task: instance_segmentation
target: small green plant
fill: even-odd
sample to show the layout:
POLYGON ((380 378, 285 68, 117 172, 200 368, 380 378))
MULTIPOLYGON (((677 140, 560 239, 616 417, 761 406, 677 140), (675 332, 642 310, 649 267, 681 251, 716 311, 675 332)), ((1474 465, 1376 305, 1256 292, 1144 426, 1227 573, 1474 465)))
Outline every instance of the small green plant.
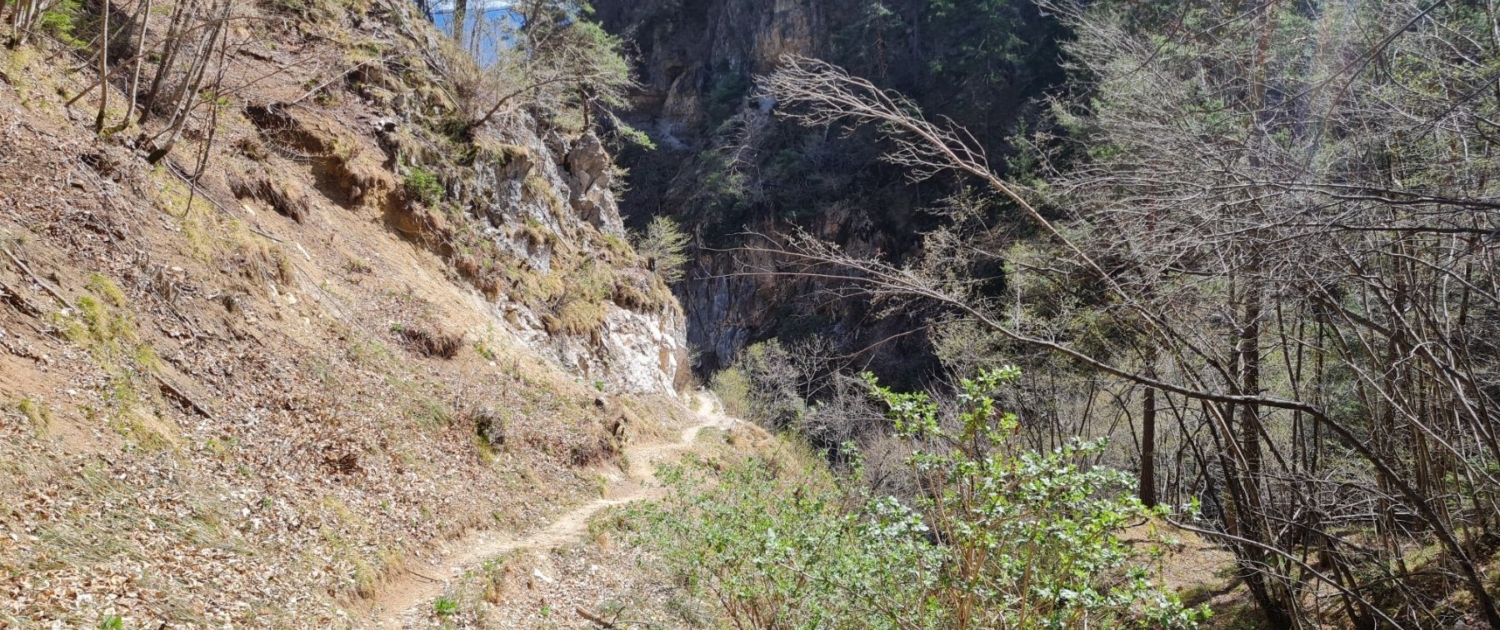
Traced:
POLYGON ((438 616, 446 618, 455 614, 458 612, 458 605, 456 601, 447 597, 440 597, 434 601, 434 611, 438 616))
POLYGON ((444 187, 433 172, 417 166, 412 166, 404 179, 404 188, 411 197, 430 207, 435 207, 441 202, 445 194, 444 187))
POLYGON ((124 626, 122 617, 115 615, 108 615, 98 624, 97 628, 100 630, 123 630, 124 626))
POLYGON ((350 259, 346 264, 345 268, 349 273, 358 274, 369 274, 372 270, 369 264, 359 259, 350 259))
POLYGON ((223 95, 211 90, 207 90, 200 95, 203 101, 206 103, 219 108, 224 108, 229 106, 233 103, 228 96, 223 95))

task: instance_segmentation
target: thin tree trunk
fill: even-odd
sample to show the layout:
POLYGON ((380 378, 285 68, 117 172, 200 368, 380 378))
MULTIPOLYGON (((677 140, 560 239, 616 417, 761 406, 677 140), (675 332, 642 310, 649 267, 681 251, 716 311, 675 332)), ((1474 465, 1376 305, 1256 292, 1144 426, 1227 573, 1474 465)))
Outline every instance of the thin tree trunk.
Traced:
POLYGON ((184 25, 188 21, 189 5, 192 0, 181 0, 174 7, 165 38, 164 52, 154 75, 151 87, 148 91, 146 99, 142 106, 138 124, 144 124, 150 116, 166 77, 170 73, 182 44, 184 25))
POLYGON ((451 26, 452 36, 459 48, 463 48, 465 40, 468 2, 465 0, 455 0, 454 9, 451 15, 452 22, 451 26))
POLYGON ((131 81, 129 91, 129 105, 123 120, 116 130, 124 129, 130 122, 134 116, 138 100, 138 92, 143 61, 143 55, 147 34, 153 0, 145 0, 138 20, 140 27, 140 31, 135 54, 133 75, 131 81))
POLYGON ((108 78, 108 58, 110 39, 110 4, 109 0, 102 0, 100 42, 98 69, 101 95, 94 125, 95 134, 102 132, 106 118, 109 92, 108 78))
MULTIPOLYGON (((1141 457, 1138 491, 1139 499, 1146 507, 1155 507, 1158 503, 1156 483, 1156 388, 1144 387, 1142 407, 1141 457)), ((1146 372, 1154 377, 1154 368, 1148 364, 1146 372)), ((1155 353, 1151 351, 1152 359, 1155 353)))

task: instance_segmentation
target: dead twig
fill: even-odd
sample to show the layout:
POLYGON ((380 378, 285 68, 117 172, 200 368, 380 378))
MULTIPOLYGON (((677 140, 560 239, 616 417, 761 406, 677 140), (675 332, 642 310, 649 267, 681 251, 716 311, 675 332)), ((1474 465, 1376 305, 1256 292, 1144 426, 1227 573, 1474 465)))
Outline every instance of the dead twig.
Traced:
POLYGON ((7 256, 18 269, 25 274, 35 283, 40 286, 55 299, 65 307, 72 309, 74 305, 65 297, 56 289, 33 272, 26 263, 16 256, 13 252, 8 249, 3 249, 7 256))
POLYGON ((0 299, 10 304, 19 311, 26 315, 36 317, 41 315, 42 311, 23 296, 17 291, 0 282, 0 299))
POLYGON ((580 607, 574 609, 578 614, 585 619, 607 630, 613 630, 618 627, 613 623, 589 612, 580 607))
POLYGON ((213 414, 205 407, 194 400, 193 398, 159 374, 153 374, 155 379, 163 390, 173 398, 196 413, 211 420, 215 420, 213 414))
POLYGON ((629 620, 607 620, 580 607, 575 607, 575 611, 583 618, 595 624, 599 627, 605 630, 615 630, 623 626, 629 625, 650 626, 650 622, 629 620))
POLYGON ((406 569, 406 572, 414 576, 428 581, 434 583, 443 583, 443 580, 437 579, 418 572, 414 570, 410 569, 406 569))

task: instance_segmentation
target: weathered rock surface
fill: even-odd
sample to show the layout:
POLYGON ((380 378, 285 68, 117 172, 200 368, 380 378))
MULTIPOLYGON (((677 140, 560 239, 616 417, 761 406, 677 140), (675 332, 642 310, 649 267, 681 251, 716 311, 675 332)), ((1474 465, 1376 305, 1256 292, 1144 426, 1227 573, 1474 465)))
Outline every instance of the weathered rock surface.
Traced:
POLYGON ((528 345, 550 356, 581 378, 608 391, 638 394, 666 394, 674 396, 689 385, 691 376, 685 318, 673 309, 651 312, 636 311, 609 304, 603 325, 589 337, 550 334, 539 317, 523 305, 518 305, 503 298, 496 307, 499 315, 513 332, 528 345))

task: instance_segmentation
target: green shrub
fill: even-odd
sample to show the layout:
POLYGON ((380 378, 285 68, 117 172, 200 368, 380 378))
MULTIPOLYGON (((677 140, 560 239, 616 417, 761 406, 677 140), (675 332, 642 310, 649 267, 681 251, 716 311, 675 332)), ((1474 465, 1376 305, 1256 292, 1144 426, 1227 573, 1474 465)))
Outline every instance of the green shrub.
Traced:
POLYGON ((440 203, 445 194, 445 189, 434 173, 420 167, 412 166, 404 179, 404 187, 410 197, 417 200, 430 207, 435 207, 440 203))
POLYGON ((42 14, 39 20, 39 25, 41 29, 67 45, 76 48, 84 48, 88 46, 88 42, 83 41, 76 36, 81 9, 81 2, 77 0, 61 0, 42 14))
POLYGON ((824 472, 790 479, 781 468, 755 462, 729 467, 710 480, 711 468, 669 470, 664 476, 680 490, 663 505, 643 508, 641 538, 694 593, 718 604, 734 627, 917 629, 1193 628, 1207 609, 1186 609, 1176 597, 1153 584, 1142 555, 1117 537, 1126 526, 1154 514, 1125 492, 1129 481, 1123 473, 1078 465, 1100 449, 1100 444, 1079 442, 1049 453, 1024 452, 1011 442, 1016 416, 997 412, 988 392, 1017 373, 1006 369, 964 382, 957 417, 944 417, 924 394, 895 394, 869 380, 876 395, 890 405, 899 432, 921 446, 908 459, 922 490, 908 501, 849 490, 862 484, 824 472))
POLYGON ((715 386, 728 409, 737 417, 752 421, 770 430, 778 431, 797 426, 809 411, 807 403, 802 397, 800 389, 806 382, 807 376, 780 340, 774 339, 754 344, 742 350, 732 367, 715 378, 715 386))
POLYGON ((17 406, 22 415, 26 417, 36 432, 41 433, 47 432, 51 425, 52 415, 47 406, 31 398, 27 397, 21 399, 17 406))
POLYGON ((652 267, 665 282, 671 283, 679 281, 684 277, 684 272, 688 259, 685 253, 689 238, 675 221, 665 216, 656 216, 649 224, 646 231, 638 236, 636 247, 638 253, 647 258, 652 267))
POLYGON ((711 383, 711 388, 723 406, 726 414, 732 417, 746 419, 750 418, 750 383, 744 372, 737 367, 732 366, 715 374, 711 383))

